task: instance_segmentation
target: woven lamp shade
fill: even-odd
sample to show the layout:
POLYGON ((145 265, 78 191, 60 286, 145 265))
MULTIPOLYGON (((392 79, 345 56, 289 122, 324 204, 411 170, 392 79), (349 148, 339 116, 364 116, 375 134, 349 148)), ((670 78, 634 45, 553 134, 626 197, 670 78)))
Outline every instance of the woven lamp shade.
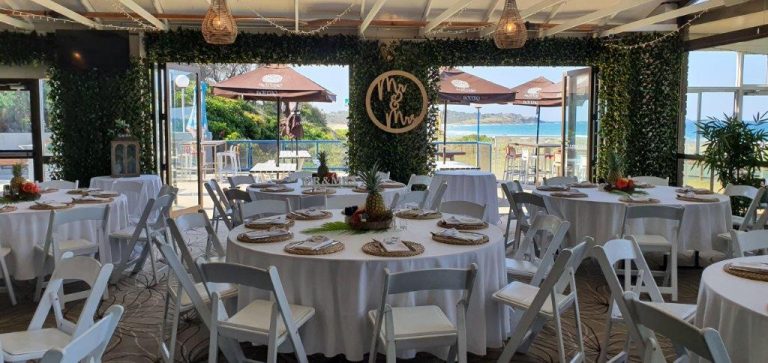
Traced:
POLYGON ((493 37, 495 45, 499 48, 503 49, 514 48, 519 48, 523 47, 527 40, 527 29, 518 9, 515 0, 506 0, 502 15, 498 23, 493 37))
POLYGON ((212 0, 209 8, 202 22, 202 33, 207 43, 214 44, 233 44, 237 36, 238 30, 236 22, 229 9, 226 0, 212 0))

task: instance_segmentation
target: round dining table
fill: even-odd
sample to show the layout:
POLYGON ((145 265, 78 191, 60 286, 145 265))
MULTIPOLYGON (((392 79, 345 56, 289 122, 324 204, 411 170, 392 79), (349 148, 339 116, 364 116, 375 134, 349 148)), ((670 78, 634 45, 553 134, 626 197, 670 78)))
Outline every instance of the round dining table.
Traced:
POLYGON ((156 198, 163 184, 159 175, 150 174, 146 174, 135 177, 124 177, 116 178, 109 176, 99 176, 91 178, 89 187, 112 191, 117 184, 123 182, 136 182, 142 184, 144 188, 144 193, 137 196, 129 196, 128 203, 129 212, 133 217, 141 216, 145 206, 150 198, 156 198))
MULTIPOLYGON (((588 195, 582 198, 555 197, 551 192, 534 189, 533 193, 543 197, 549 213, 571 222, 567 237, 567 243, 571 246, 578 244, 587 236, 593 237, 597 243, 601 244, 620 235, 622 230, 625 210, 628 205, 664 205, 681 206, 685 208, 678 241, 678 250, 711 251, 718 235, 729 231, 732 225, 730 201, 727 196, 716 194, 701 196, 718 198, 716 202, 696 202, 677 199, 677 187, 657 186, 652 188, 640 189, 648 193, 648 197, 656 199, 660 202, 654 204, 628 203, 620 201, 620 195, 601 190, 597 187, 589 188, 570 188, 588 195)), ((642 234, 646 231, 664 235, 668 240, 674 240, 675 222, 655 219, 641 219, 628 222, 627 230, 634 234, 642 234)))
MULTIPOLYGON (((283 248, 291 241, 304 240, 312 236, 301 231, 329 222, 344 220, 340 210, 332 210, 332 218, 312 221, 297 221, 290 229, 294 235, 290 241, 271 243, 246 243, 238 241, 237 236, 249 229, 241 225, 228 234, 227 261, 262 268, 276 266, 289 303, 315 307, 316 315, 302 327, 301 334, 307 354, 321 353, 328 357, 344 354, 347 360, 360 361, 368 351, 373 328, 368 319, 368 311, 378 309, 381 302, 385 271, 396 272, 435 268, 468 268, 473 262, 479 266, 467 314, 468 350, 474 354, 486 355, 486 347, 501 347, 508 325, 503 306, 491 300, 491 294, 505 286, 507 279, 505 269, 503 232, 495 225, 478 231, 489 236, 489 242, 478 245, 449 245, 432 240, 430 232, 441 230, 436 224, 437 219, 427 220, 400 219, 400 231, 391 230, 359 234, 323 233, 327 237, 344 243, 344 250, 332 254, 311 256, 288 254, 283 248), (362 249, 363 245, 375 238, 380 239, 398 235, 402 240, 418 242, 424 246, 424 253, 413 257, 379 257, 366 254, 362 249)), ((462 294, 458 291, 425 291, 421 292, 393 295, 387 300, 394 306, 439 305, 452 321, 456 321, 456 304, 462 294)), ((256 290, 240 288, 238 304, 242 307, 254 299, 267 297, 256 290)), ((398 352, 400 357, 412 357, 415 352, 398 352)), ((439 356, 445 356, 447 350, 432 351, 439 356)))
MULTIPOLYGON (((264 191, 264 188, 257 188, 249 186, 247 189, 248 193, 256 200, 273 199, 287 200, 293 209, 308 208, 303 202, 305 198, 313 196, 302 192, 309 187, 304 187, 301 178, 297 182, 284 184, 288 188, 293 190, 285 192, 270 192, 264 191)), ((367 196, 366 192, 358 192, 352 187, 333 186, 328 188, 335 190, 335 192, 326 195, 329 208, 333 207, 340 208, 344 207, 364 204, 367 196)), ((395 194, 403 192, 407 190, 405 186, 398 188, 386 188, 381 192, 386 206, 390 206, 395 194)))
POLYGON ((486 206, 484 220, 489 223, 496 224, 500 223, 499 214, 499 206, 497 194, 497 181, 494 173, 477 170, 442 170, 436 172, 432 179, 429 190, 436 190, 443 182, 447 183, 447 188, 443 197, 442 201, 467 201, 486 206))
MULTIPOLYGON (((9 205, 16 207, 15 211, 0 213, 0 245, 11 249, 9 264, 10 274, 17 280, 27 280, 35 278, 37 261, 35 251, 35 246, 43 246, 50 218, 51 211, 30 209, 36 203, 31 201, 15 203, 9 205)), ((60 238, 72 239, 81 238, 92 241, 97 240, 97 231, 100 226, 99 222, 76 222, 63 225, 58 230, 60 238)), ((109 203, 110 211, 107 234, 128 227, 128 218, 127 199, 123 194, 114 198, 109 203)), ((67 194, 67 190, 60 190, 43 194, 37 202, 71 202, 73 195, 67 194)), ((99 256, 102 263, 113 263, 118 257, 113 258, 111 246, 107 236, 103 236, 99 256)), ((80 208, 106 205, 105 204, 76 204, 71 208, 80 208)))
POLYGON ((710 327, 719 331, 732 362, 741 362, 752 363, 765 362, 768 357, 768 345, 765 340, 768 335, 768 282, 748 279, 733 275, 723 270, 725 263, 740 262, 759 262, 768 264, 768 256, 763 255, 732 259, 718 262, 707 267, 702 274, 699 290, 695 325, 701 328, 710 327))

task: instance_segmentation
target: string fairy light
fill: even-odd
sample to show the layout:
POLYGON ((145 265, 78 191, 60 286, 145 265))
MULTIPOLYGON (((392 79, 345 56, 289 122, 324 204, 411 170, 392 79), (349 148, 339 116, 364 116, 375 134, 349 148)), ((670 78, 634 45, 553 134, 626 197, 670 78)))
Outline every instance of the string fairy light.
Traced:
POLYGON ((684 29, 691 26, 693 22, 700 18, 708 10, 704 10, 697 14, 675 30, 671 32, 666 33, 659 37, 655 39, 645 42, 629 45, 615 44, 611 44, 611 42, 618 42, 624 40, 620 38, 606 40, 607 44, 605 45, 610 48, 628 50, 651 47, 673 36, 677 35, 684 29))
POLYGON ((129 13, 121 3, 117 0, 113 0, 112 3, 113 8, 119 12, 124 16, 128 18, 145 30, 159 30, 155 26, 146 23, 140 19, 136 18, 133 14, 129 13))
MULTIPOLYGON (((21 17, 26 19, 56 23, 73 24, 85 25, 70 19, 59 18, 46 15, 41 15, 13 9, 9 9, 4 7, 0 7, 0 12, 13 16, 21 17)), ((115 30, 134 31, 138 32, 145 31, 158 31, 158 29, 151 27, 147 29, 138 27, 124 26, 109 24, 98 24, 95 26, 88 26, 89 28, 98 29, 106 29, 115 30)))
POLYGON ((268 23, 274 27, 278 29, 292 34, 307 35, 313 35, 327 30, 331 26, 337 23, 345 16, 350 12, 357 2, 352 2, 346 9, 327 22, 323 25, 317 28, 310 30, 299 30, 291 29, 281 25, 266 17, 261 14, 255 10, 252 10, 255 15, 260 19, 268 23))

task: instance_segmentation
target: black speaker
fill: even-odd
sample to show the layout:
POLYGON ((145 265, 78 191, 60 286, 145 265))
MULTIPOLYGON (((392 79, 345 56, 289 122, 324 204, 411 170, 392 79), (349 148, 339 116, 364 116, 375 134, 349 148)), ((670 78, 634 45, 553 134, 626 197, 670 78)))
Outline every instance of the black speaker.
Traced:
POLYGON ((87 71, 96 70, 106 72, 118 72, 126 70, 130 64, 129 47, 129 36, 127 31, 72 30, 56 30, 57 54, 57 64, 64 69, 75 71, 87 71))

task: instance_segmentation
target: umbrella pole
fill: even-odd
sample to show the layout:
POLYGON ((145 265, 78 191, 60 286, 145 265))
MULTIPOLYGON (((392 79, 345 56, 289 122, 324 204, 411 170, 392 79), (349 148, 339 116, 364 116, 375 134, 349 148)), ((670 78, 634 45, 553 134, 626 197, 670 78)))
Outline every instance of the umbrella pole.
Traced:
POLYGON ((536 106, 536 111, 537 121, 536 126, 535 159, 535 169, 534 184, 537 182, 539 169, 538 170, 539 154, 540 148, 539 150, 540 128, 540 106, 536 106))
POLYGON ((444 141, 443 150, 443 166, 445 166, 446 158, 447 137, 447 101, 445 101, 444 106, 444 138, 443 143, 444 141))
POLYGON ((281 99, 279 96, 277 99, 277 105, 276 109, 277 113, 277 134, 276 140, 277 150, 276 165, 278 169, 278 170, 276 174, 278 179, 280 178, 279 168, 280 164, 280 132, 281 134, 280 126, 281 106, 280 108, 281 103, 281 99))

